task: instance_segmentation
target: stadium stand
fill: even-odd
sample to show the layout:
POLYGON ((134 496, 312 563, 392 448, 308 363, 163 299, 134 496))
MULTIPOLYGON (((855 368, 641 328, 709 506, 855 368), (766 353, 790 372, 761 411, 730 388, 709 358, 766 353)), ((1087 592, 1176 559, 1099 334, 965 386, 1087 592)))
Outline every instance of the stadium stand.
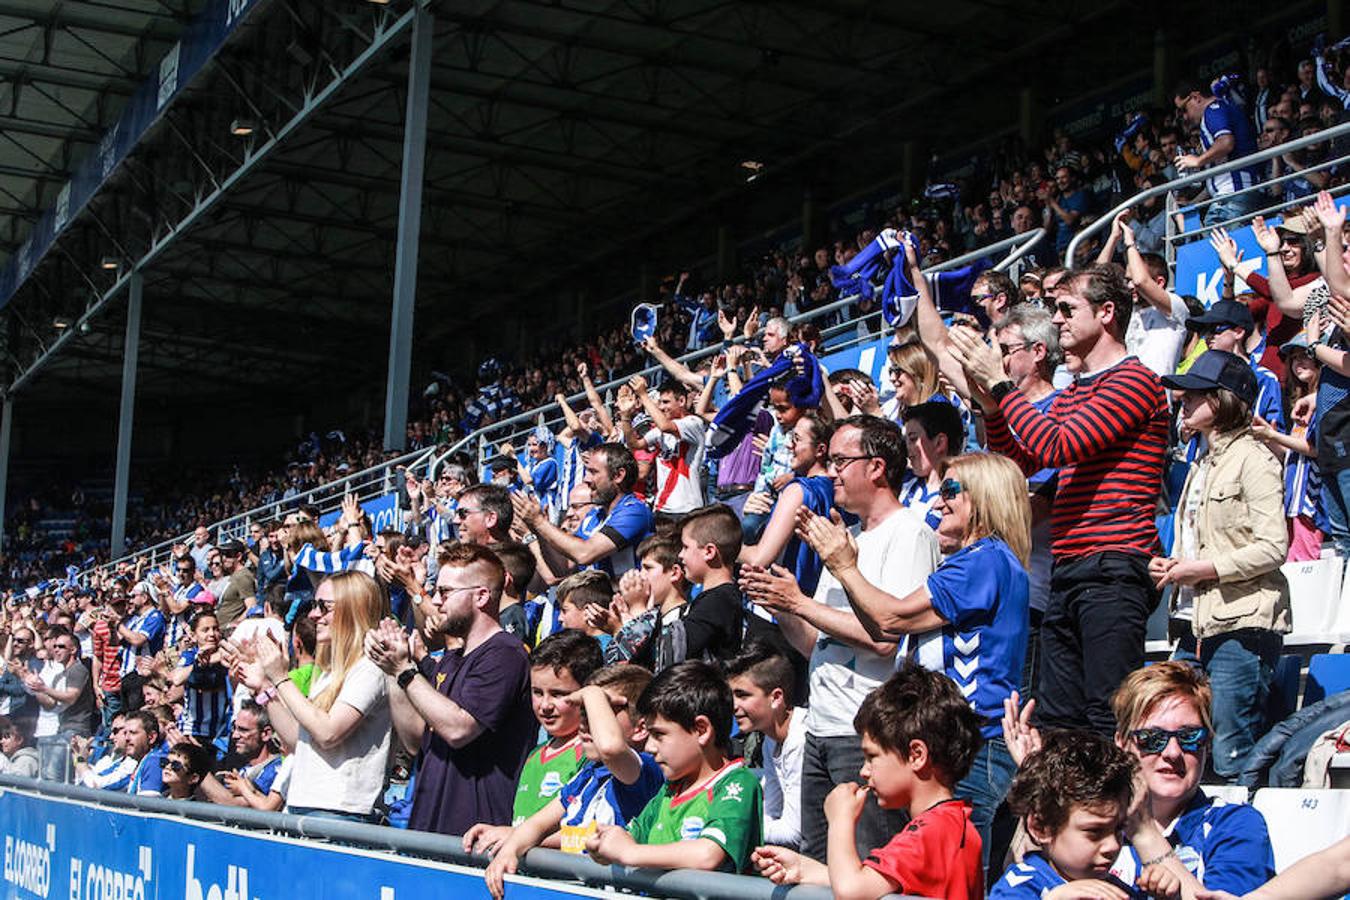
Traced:
MULTIPOLYGON (((98 475, 32 492, 6 520, 0 688, 0 802, 20 844, 3 877, 17 889, 45 896, 45 870, 76 872, 99 848, 67 807, 94 808, 135 836, 138 890, 182 883, 194 899, 285 876, 275 848, 227 868, 270 828, 308 865, 329 858, 389 898, 431 885, 387 851, 437 860, 438 886, 493 892, 585 893, 581 883, 675 897, 858 896, 1036 897, 1071 879, 1161 896, 1248 892, 1350 834, 1346 754, 1350 734, 1349 482, 1342 439, 1350 400, 1350 254, 1344 194, 1350 184, 1350 42, 1317 38, 1287 63, 1170 84, 1163 109, 1122 110, 1100 141, 1077 141, 1065 129, 1026 149, 1005 141, 951 180, 933 170, 921 196, 885 193, 834 210, 830 241, 784 226, 735 273, 671 275, 586 339, 430 374, 398 441, 337 419, 307 435, 277 466, 145 478, 132 502, 98 475), (1108 817, 1088 868, 1053 838, 1080 811, 1108 817), (1031 841, 1010 868, 1003 818, 1020 819, 1031 841), (312 835, 376 851, 321 850, 312 835)), ((1329 867, 1324 897, 1350 892, 1329 867)))

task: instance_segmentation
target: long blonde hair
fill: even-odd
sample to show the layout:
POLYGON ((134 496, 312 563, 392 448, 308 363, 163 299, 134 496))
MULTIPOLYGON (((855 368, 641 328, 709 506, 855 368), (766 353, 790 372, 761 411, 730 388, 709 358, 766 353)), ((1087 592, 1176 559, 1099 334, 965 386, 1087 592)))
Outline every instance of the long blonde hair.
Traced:
POLYGON ((1006 457, 994 453, 976 452, 955 457, 946 463, 942 476, 960 481, 963 491, 969 495, 970 516, 967 528, 966 541, 995 536, 1007 544, 1024 566, 1028 566, 1031 550, 1031 511, 1026 478, 1016 464, 1006 457))
POLYGON ((317 647, 315 660, 319 669, 330 676, 326 686, 312 701, 316 707, 326 711, 331 709, 342 689, 346 676, 363 656, 363 641, 366 634, 391 612, 384 593, 374 579, 362 572, 348 571, 329 576, 323 583, 331 585, 333 593, 333 609, 328 642, 317 647))
POLYGON ((926 402, 940 391, 937 361, 929 350, 916 340, 890 347, 888 354, 891 371, 898 370, 904 372, 914 381, 919 393, 916 403, 926 402))

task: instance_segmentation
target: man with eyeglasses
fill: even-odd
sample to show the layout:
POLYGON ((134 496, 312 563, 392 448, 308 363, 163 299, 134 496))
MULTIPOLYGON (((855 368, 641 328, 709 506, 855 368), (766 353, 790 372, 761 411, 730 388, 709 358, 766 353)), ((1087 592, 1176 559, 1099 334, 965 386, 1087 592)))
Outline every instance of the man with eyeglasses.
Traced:
POLYGON ((1208 349, 1225 351, 1249 360, 1249 365, 1256 377, 1258 391, 1253 410, 1257 417, 1283 431, 1284 421, 1282 390, 1278 379, 1272 371, 1249 358, 1246 348, 1255 329, 1254 317, 1245 304, 1235 300, 1219 300, 1200 316, 1190 319, 1187 325, 1204 339, 1208 349))
POLYGON ((273 750, 274 734, 266 709, 251 700, 245 700, 235 715, 231 727, 229 750, 218 774, 206 774, 200 785, 203 794, 212 802, 224 805, 243 806, 278 811, 282 804, 281 794, 272 790, 284 759, 273 750))
POLYGON ((11 632, 3 670, 0 674, 0 714, 19 721, 33 723, 38 715, 38 706, 25 684, 25 678, 41 670, 43 662, 35 653, 36 636, 32 629, 26 626, 19 626, 11 632))
MULTIPOLYGON (((1198 154, 1185 154, 1177 158, 1176 165, 1183 173, 1214 166, 1255 153, 1257 146, 1251 123, 1238 105, 1228 98, 1216 98, 1208 87, 1190 79, 1179 82, 1173 93, 1175 108, 1190 124, 1199 128, 1202 152, 1198 154)), ((1253 190, 1237 193, 1260 183, 1262 175, 1258 163, 1206 179, 1204 193, 1214 200, 1205 210, 1203 218, 1204 225, 1214 225, 1257 211, 1262 205, 1261 192, 1253 190)))
MULTIPOLYGON (((755 602, 774 613, 783 635, 809 660, 810 695, 802 773, 801 809, 819 810, 833 787, 856 778, 864 758, 853 720, 866 695, 886 680, 895 668, 897 644, 874 639, 858 620, 844 585, 830 570, 823 571, 813 596, 804 595, 795 578, 784 570, 745 566, 740 585, 755 602)), ((940 560, 936 536, 915 513, 903 508, 896 496, 906 473, 904 436, 897 424, 875 416, 861 415, 841 420, 830 440, 827 471, 834 481, 836 506, 859 517, 857 570, 867 583, 901 598, 923 585, 940 560)), ((858 825, 859 845, 881 846, 905 824, 903 816, 882 810, 869 795, 858 825)), ((823 862, 825 856, 826 823, 823 816, 803 817, 801 852, 823 862)))
POLYGON ((456 526, 456 538, 460 542, 484 546, 508 540, 513 519, 513 495, 506 488, 493 484, 479 484, 464 490, 454 511, 456 526))
POLYGON ((79 645, 70 629, 58 626, 51 629, 46 642, 49 658, 38 673, 29 673, 25 678, 25 685, 40 707, 34 735, 39 750, 42 779, 65 782, 69 780, 69 751, 71 737, 89 735, 93 730, 95 707, 93 688, 89 671, 79 656, 79 645))
POLYGON ((227 629, 236 621, 242 619, 246 611, 253 605, 256 589, 256 575, 246 566, 247 546, 241 541, 233 539, 223 543, 217 548, 221 562, 221 570, 228 580, 225 589, 217 595, 216 611, 221 629, 227 629))
POLYGON ((521 640, 501 629, 498 609, 506 577, 502 562, 485 547, 460 542, 445 549, 427 614, 427 627, 461 643, 438 660, 426 657, 420 665, 411 661, 407 634, 389 618, 365 637, 365 654, 387 674, 390 706, 395 732, 409 751, 418 753, 418 773, 408 828, 445 834, 462 834, 475 823, 507 824, 511 821, 516 777, 534 744, 537 727, 530 704, 530 672, 528 652, 521 640))
MULTIPOLYGON (((1053 385, 1054 373, 1063 360, 1058 331, 1050 312, 1038 306, 1023 304, 1011 310, 1007 316, 994 323, 994 336, 1008 376, 1036 410, 1043 414, 1048 412, 1059 392, 1053 385)), ((1022 680, 1024 696, 1034 696, 1037 677, 1040 627, 1049 596, 1052 564, 1051 545, 1051 513, 1057 480, 1057 468, 1047 467, 1027 476, 1032 512, 1032 549, 1028 572, 1030 577, 1028 646, 1022 680)))
POLYGON ((107 745, 101 755, 84 756, 89 747, 85 741, 75 741, 74 766, 75 782, 81 786, 102 790, 126 792, 139 762, 126 754, 125 729, 126 714, 119 711, 112 715, 109 724, 109 734, 107 745))
POLYGON ((1143 664, 1146 622, 1159 599, 1146 567, 1149 559, 1160 551, 1154 520, 1168 440, 1168 405, 1159 377, 1126 351, 1124 340, 1133 306, 1131 287, 1117 266, 1097 265, 1071 273, 1060 286, 1053 318, 1074 382, 1054 398, 1047 414, 1039 411, 1008 376, 998 353, 970 334, 954 329, 949 342, 985 415, 991 449, 1009 456, 1029 475, 1047 467, 1059 468, 1052 518, 1054 571, 1041 635, 1038 710, 1044 723, 1057 727, 1089 727, 1105 736, 1115 733, 1110 697, 1126 675, 1143 664))

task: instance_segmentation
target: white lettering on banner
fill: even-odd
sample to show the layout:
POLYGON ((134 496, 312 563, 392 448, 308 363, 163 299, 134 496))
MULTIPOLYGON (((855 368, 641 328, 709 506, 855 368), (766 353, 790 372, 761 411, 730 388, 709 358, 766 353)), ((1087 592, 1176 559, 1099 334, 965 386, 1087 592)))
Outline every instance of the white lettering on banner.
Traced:
POLYGON ((223 891, 219 884, 211 883, 204 889, 202 881, 195 876, 195 862, 196 848, 194 843, 188 843, 187 848, 184 900, 259 900, 250 896, 248 889, 248 870, 243 866, 227 865, 227 882, 223 891))
POLYGON ((152 865, 152 848, 141 845, 138 849, 138 871, 122 871, 95 863, 87 863, 77 858, 71 858, 70 900, 145 900, 147 895, 146 884, 151 879, 152 865))
MULTIPOLYGON (((1197 273, 1195 295, 1207 308, 1220 299, 1223 279, 1223 268, 1219 269, 1208 274, 1203 272, 1197 273)), ((1248 290, 1245 277, 1262 266, 1260 258, 1239 261, 1236 270, 1237 282, 1234 289, 1236 295, 1248 290)))
POLYGON ((26 841, 9 835, 5 837, 3 868, 3 877, 6 882, 18 889, 44 898, 48 896, 51 884, 51 855, 55 848, 55 827, 49 825, 47 832, 47 846, 26 841))

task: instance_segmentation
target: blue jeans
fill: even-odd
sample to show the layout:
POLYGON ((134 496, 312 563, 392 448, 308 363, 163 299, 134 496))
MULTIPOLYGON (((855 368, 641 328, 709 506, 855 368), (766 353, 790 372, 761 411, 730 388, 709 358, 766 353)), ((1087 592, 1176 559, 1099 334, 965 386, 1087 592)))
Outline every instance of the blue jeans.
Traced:
MULTIPOLYGON (((861 783, 860 770, 864 760, 859 736, 822 737, 808 734, 805 743, 802 766, 801 801, 802 853, 823 863, 826 857, 827 822, 823 812, 825 796, 837 785, 848 782, 861 783)), ((879 808, 875 796, 869 793, 855 832, 856 846, 863 856, 869 851, 883 846, 908 823, 908 817, 903 811, 885 810, 879 808)))
POLYGON ((1203 224, 1207 226, 1214 225, 1242 216, 1254 213, 1261 208, 1261 193, 1253 190, 1243 194, 1228 196, 1224 199, 1217 199, 1206 208, 1203 217, 1203 224))
POLYGON ((122 710, 122 701, 120 693, 104 691, 101 696, 103 701, 101 711, 102 729, 105 733, 109 731, 112 718, 122 710))
POLYGON ((1337 556, 1350 559, 1350 467, 1332 471, 1322 471, 1322 503, 1328 518, 1337 556))
POLYGON ((293 815, 319 819, 353 822, 364 824, 380 824, 381 816, 378 812, 364 814, 322 809, 309 807, 287 807, 286 812, 293 815))
POLYGON ((955 786, 954 793, 956 797, 970 801, 973 807, 971 818, 980 835, 982 842, 982 859, 984 866, 988 870, 991 844, 991 826, 999 806, 1005 798, 1017 769, 1002 737, 988 738, 978 752, 969 773, 955 786))
POLYGON ((1201 639, 1200 644, 1200 660, 1209 678, 1213 696, 1212 707, 1214 731, 1211 759, 1215 773, 1229 782, 1235 781, 1242 773, 1247 757, 1265 730, 1264 713, 1282 643, 1281 637, 1273 631, 1253 627, 1201 639))

